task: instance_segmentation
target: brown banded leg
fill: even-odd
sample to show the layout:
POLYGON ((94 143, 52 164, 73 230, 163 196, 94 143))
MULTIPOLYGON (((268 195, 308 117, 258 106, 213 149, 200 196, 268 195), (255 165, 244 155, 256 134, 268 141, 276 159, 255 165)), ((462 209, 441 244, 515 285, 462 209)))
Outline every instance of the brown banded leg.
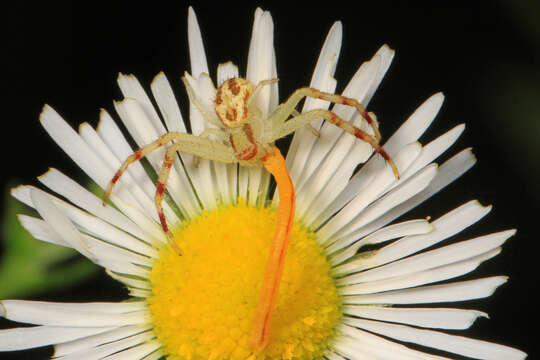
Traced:
POLYGON ((279 107, 279 108, 270 120, 275 124, 279 126, 285 122, 292 113, 293 115, 297 105, 303 98, 308 97, 320 99, 339 104, 355 107, 357 110, 373 129, 375 136, 375 141, 377 144, 381 136, 377 124, 364 107, 355 99, 336 94, 327 93, 313 88, 306 87, 297 90, 283 103, 279 107))
POLYGON ((136 151, 125 160, 115 174, 109 183, 103 197, 103 205, 105 205, 109 198, 112 192, 114 186, 126 170, 128 166, 146 156, 150 153, 161 147, 165 145, 177 137, 179 133, 171 132, 161 136, 157 139, 151 143, 141 148, 136 151))
POLYGON ((331 111, 327 110, 317 109, 299 115, 290 119, 277 128, 270 138, 265 140, 272 142, 289 134, 306 125, 318 119, 323 118, 327 121, 339 127, 343 130, 361 140, 370 144, 376 152, 380 154, 390 165, 397 179, 399 179, 399 172, 394 162, 385 150, 380 146, 375 138, 348 122, 347 122, 331 111))
POLYGON ((169 245, 180 255, 182 254, 180 249, 174 240, 173 236, 171 232, 168 227, 162 204, 163 200, 164 194, 168 180, 171 168, 174 162, 174 156, 176 151, 180 150, 176 143, 167 148, 163 163, 158 179, 156 187, 155 199, 155 204, 159 219, 164 232, 166 234, 169 245))
POLYGON ((336 94, 326 93, 313 88, 304 88, 299 90, 302 92, 305 92, 307 96, 328 101, 338 104, 355 107, 362 117, 366 120, 373 130, 375 135, 376 142, 378 143, 381 137, 377 124, 372 118, 365 108, 355 99, 336 94))

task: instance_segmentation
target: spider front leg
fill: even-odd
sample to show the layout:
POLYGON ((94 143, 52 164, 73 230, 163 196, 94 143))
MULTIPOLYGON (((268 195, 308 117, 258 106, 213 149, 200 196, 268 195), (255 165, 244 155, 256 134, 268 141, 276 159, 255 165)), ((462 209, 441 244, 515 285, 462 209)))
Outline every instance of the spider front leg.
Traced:
POLYGON ((327 93, 313 88, 305 87, 307 88, 301 88, 295 91, 278 109, 272 116, 275 119, 279 122, 284 122, 294 111, 299 102, 305 97, 317 98, 339 104, 355 107, 362 117, 366 120, 373 130, 375 135, 375 142, 378 143, 381 137, 377 123, 370 115, 364 107, 355 99, 336 94, 327 93))
POLYGON ((399 172, 394 162, 385 150, 380 146, 375 138, 353 125, 347 122, 331 111, 327 110, 317 109, 299 115, 290 119, 272 131, 274 132, 264 141, 272 142, 289 134, 317 119, 323 118, 327 121, 339 127, 343 130, 359 139, 368 143, 373 147, 376 152, 380 154, 390 165, 397 179, 399 179, 399 172))
POLYGON ((176 142, 168 147, 164 158, 164 162, 159 175, 155 195, 155 202, 156 208, 161 225, 168 239, 169 244, 176 252, 180 253, 179 248, 173 240, 172 235, 169 230, 163 210, 162 204, 163 198, 171 168, 174 162, 175 153, 178 151, 186 152, 196 156, 225 163, 232 163, 237 161, 234 150, 230 147, 210 139, 179 132, 172 132, 163 135, 153 142, 141 148, 128 157, 117 171, 108 185, 103 198, 103 204, 105 205, 111 193, 114 186, 130 164, 131 164, 146 156, 153 151, 167 144, 172 141, 176 142))

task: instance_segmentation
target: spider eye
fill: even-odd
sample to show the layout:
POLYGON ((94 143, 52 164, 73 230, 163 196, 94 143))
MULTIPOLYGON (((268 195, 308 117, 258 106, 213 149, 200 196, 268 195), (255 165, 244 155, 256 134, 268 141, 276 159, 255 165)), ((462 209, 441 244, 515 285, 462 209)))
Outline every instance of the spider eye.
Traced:
POLYGON ((245 79, 241 78, 233 78, 224 82, 217 91, 214 104, 216 113, 224 125, 229 128, 234 128, 239 126, 245 122, 249 116, 248 111, 247 102, 253 91, 253 85, 245 79))

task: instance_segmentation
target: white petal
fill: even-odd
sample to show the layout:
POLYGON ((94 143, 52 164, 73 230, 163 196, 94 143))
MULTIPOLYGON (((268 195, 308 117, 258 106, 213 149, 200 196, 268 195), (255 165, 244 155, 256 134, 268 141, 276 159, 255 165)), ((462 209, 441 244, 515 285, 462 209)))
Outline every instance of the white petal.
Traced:
POLYGON ((60 357, 83 350, 90 349, 103 344, 119 340, 149 330, 149 327, 142 327, 139 325, 134 326, 126 326, 102 333, 71 341, 55 345, 54 357, 60 357))
POLYGON ((135 346, 128 349, 103 358, 105 360, 122 360, 145 359, 147 355, 152 353, 162 347, 161 343, 157 340, 152 340, 135 346))
POLYGON ((222 85, 223 82, 229 79, 239 77, 239 73, 238 68, 235 64, 230 61, 228 62, 219 64, 218 66, 217 73, 217 83, 218 87, 222 85))
MULTIPOLYGON (((154 79, 151 85, 151 89, 169 132, 186 132, 185 124, 182 117, 180 110, 172 89, 166 77, 163 73, 159 73, 154 79)), ((182 183, 182 188, 180 189, 182 193, 182 202, 177 204, 189 217, 193 217, 200 213, 200 207, 198 201, 189 179, 185 168, 176 162, 175 168, 179 175, 182 183)), ((188 154, 179 154, 180 158, 184 161, 189 158, 191 160, 192 156, 188 154)))
MULTIPOLYGON (((365 185, 361 189, 356 192, 358 195, 351 201, 323 226, 317 232, 318 242, 325 243, 334 239, 350 221, 351 221, 364 209, 386 191, 386 190, 396 179, 391 167, 380 157, 379 161, 371 163, 375 165, 368 167, 364 167, 358 172, 364 174, 365 185)), ((410 164, 420 153, 421 147, 420 143, 412 143, 405 147, 394 157, 394 161, 399 169, 406 169, 410 164)), ((324 217, 330 216, 332 210, 326 209, 324 217)), ((318 194, 319 197, 324 194, 318 194)))
POLYGON ((433 161, 441 155, 445 151, 454 144, 464 130, 466 125, 461 124, 448 131, 423 147, 421 153, 409 168, 404 173, 400 174, 400 179, 403 181, 415 173, 419 170, 433 161))
MULTIPOLYGON (((350 339, 343 337, 338 343, 333 346, 333 349, 339 353, 341 358, 345 359, 356 360, 372 360, 387 359, 383 357, 382 358, 380 353, 381 349, 377 351, 377 349, 373 350, 368 347, 363 343, 356 340, 350 339)), ((400 360, 403 359, 398 355, 394 355, 394 357, 400 360)))
MULTIPOLYGON (((416 141, 424 132, 434 119, 445 97, 439 93, 434 95, 427 100, 418 108, 386 143, 383 147, 395 161, 396 152, 400 151, 406 145, 416 141)), ((353 176, 336 200, 329 206, 319 218, 317 223, 321 223, 346 204, 363 189, 367 175, 365 173, 370 171, 376 161, 380 161, 379 157, 373 157, 364 167, 353 176)), ((400 173, 406 171, 406 169, 399 169, 400 173)))
POLYGON ((70 341, 81 338, 108 331, 112 329, 107 327, 91 328, 57 327, 47 326, 38 326, 34 327, 28 327, 0 330, 0 351, 11 351, 35 348, 70 341))
POLYGON ((378 49, 373 58, 380 57, 381 61, 379 68, 374 81, 369 88, 367 88, 362 97, 361 102, 363 104, 367 107, 373 96, 383 79, 390 66, 392 61, 395 54, 395 51, 385 44, 378 49))
MULTIPOLYGON (((334 146, 319 165, 317 169, 314 169, 308 179, 300 184, 297 197, 306 199, 298 203, 298 212, 300 216, 305 216, 307 224, 313 221, 322 210, 336 198, 347 183, 358 164, 365 161, 373 151, 372 147, 364 142, 362 147, 357 145, 363 142, 348 134, 339 137, 334 146), (324 194, 324 196, 313 197, 308 194, 324 194), (327 190, 332 188, 332 192, 327 190)), ((360 116, 355 117, 357 120, 360 116)), ((357 122, 355 125, 360 126, 357 122)))
POLYGON ((113 271, 139 277, 148 278, 152 263, 148 258, 138 255, 132 252, 103 242, 89 235, 82 234, 86 244, 87 244, 96 264, 113 271))
POLYGON ((131 288, 135 288, 147 290, 151 290, 152 287, 149 281, 142 279, 138 279, 120 274, 114 272, 107 269, 106 271, 109 276, 120 282, 121 282, 131 288))
POLYGON ((196 78, 202 73, 209 73, 201 32, 199 26, 195 13, 192 7, 190 5, 188 12, 188 39, 190 59, 191 68, 191 72, 196 78))
MULTIPOLYGON (((404 269, 405 274, 378 280, 361 283, 355 277, 362 274, 352 275, 340 280, 347 283, 354 284, 344 286, 339 289, 341 295, 354 295, 374 293, 414 287, 446 280, 464 275, 473 271, 483 262, 499 254, 501 250, 500 247, 469 259, 438 267, 411 273, 407 273, 408 269, 404 269)), ((343 284, 339 280, 338 284, 343 284)))
POLYGON ((102 200, 92 193, 56 169, 52 168, 44 174, 38 177, 39 181, 53 191, 61 195, 79 207, 121 229, 139 238, 147 240, 150 238, 148 233, 146 233, 136 224, 124 215, 111 206, 102 206, 102 200))
MULTIPOLYGON (((420 219, 418 220, 412 220, 394 224, 384 227, 361 239, 360 239, 339 253, 332 255, 330 259, 333 264, 339 264, 348 259, 354 256, 359 248, 366 245, 380 243, 404 236, 424 234, 431 232, 435 228, 426 220, 420 219)), ((335 276, 348 273, 352 271, 348 263, 337 266, 332 269, 332 274, 335 276)), ((356 264, 353 269, 356 270, 356 264)))
POLYGON ((427 188, 412 198, 395 207, 379 218, 364 227, 353 234, 356 238, 360 238, 373 232, 388 224, 395 219, 409 211, 423 202, 435 194, 462 175, 475 164, 476 160, 470 149, 465 149, 441 165, 436 176, 427 188))
MULTIPOLYGON (((334 352, 327 352, 326 354, 325 352, 324 358, 328 360, 346 360, 344 357, 334 352)), ((368 358, 366 358, 366 360, 371 360, 368 358)))
MULTIPOLYGON (((258 8, 255 13, 255 16, 249 50, 247 64, 246 79, 252 83, 256 84, 263 80, 271 79, 276 77, 274 46, 273 43, 273 23, 272 18, 269 12, 263 11, 258 8)), ((269 183, 269 175, 264 169, 257 167, 249 168, 239 167, 239 174, 240 180, 239 184, 243 187, 240 190, 240 196, 246 195, 247 203, 252 206, 258 205, 261 201, 260 196, 265 196, 269 183)), ((263 120, 269 114, 277 104, 278 92, 278 84, 276 83, 265 87, 259 91, 255 103, 261 111, 263 120)))
POLYGON ((368 270, 358 275, 356 280, 360 282, 372 281, 396 276, 410 274, 419 271, 435 268, 443 265, 450 264, 475 257, 486 253, 501 246, 509 238, 515 234, 515 230, 509 230, 483 236, 453 244, 425 252, 373 269, 368 270))
POLYGON ((72 221, 80 227, 87 233, 91 234, 105 241, 128 249, 131 251, 151 257, 157 257, 157 251, 146 243, 109 224, 104 221, 77 208, 51 195, 51 198, 55 204, 72 221))
MULTIPOLYGON (((100 113, 100 119, 96 130, 101 139, 115 156, 115 163, 111 165, 111 169, 114 171, 118 170, 120 161, 126 160, 134 151, 128 143, 119 127, 109 114, 108 112, 102 109, 100 113)), ((153 199, 156 190, 154 185, 150 178, 139 162, 135 162, 128 167, 126 172, 130 174, 135 183, 144 191, 149 199, 153 199)), ((102 145, 98 144, 93 147, 98 149, 98 153, 101 149, 102 145)), ((120 182, 119 186, 123 186, 120 182)))
POLYGON ((166 354, 161 350, 156 350, 156 351, 144 357, 142 360, 160 360, 164 358, 165 358, 166 354))
POLYGON ((154 98, 158 106, 165 123, 168 132, 187 132, 183 118, 172 88, 167 78, 163 72, 161 72, 155 76, 151 84, 151 90, 154 98))
POLYGON ((3 300, 2 302, 10 301, 11 305, 26 306, 35 306, 47 311, 57 311, 65 309, 70 311, 109 314, 120 314, 143 310, 148 305, 143 301, 117 302, 99 302, 77 303, 70 303, 50 302, 38 301, 16 300, 3 300))
MULTIPOLYGON (((324 194, 324 196, 303 196, 310 200, 305 202, 304 209, 304 220, 306 224, 321 224, 320 216, 339 195, 341 191, 345 188, 355 168, 361 163, 365 162, 373 152, 372 147, 365 148, 366 144, 351 136, 345 135, 339 139, 334 148, 315 172, 302 188, 302 193, 307 194, 311 192, 324 194), (332 173, 328 171, 332 163, 339 164, 332 173), (322 187, 324 180, 328 180, 322 187), (331 192, 327 189, 333 189, 331 192), (317 180, 320 176, 321 180, 317 180)), ((302 205, 304 201, 298 203, 302 205)))
MULTIPOLYGON (((201 33, 195 12, 190 5, 188 13, 188 35, 189 55, 191 66, 191 75, 197 79, 202 74, 209 74, 208 66, 201 33)), ((191 125, 191 131, 194 135, 198 135, 205 130, 205 122, 201 114, 193 104, 190 104, 189 109, 189 121, 191 125)))
MULTIPOLYGON (((188 171, 191 177, 194 181, 197 194, 202 203, 204 209, 213 209, 217 208, 217 203, 222 194, 217 187, 217 182, 211 168, 223 168, 224 164, 217 164, 214 166, 212 161, 202 158, 199 159, 198 167, 194 166, 193 161, 190 161, 191 157, 183 161, 187 164, 188 171)), ((213 102, 216 92, 214 85, 208 74, 204 73, 195 79, 196 84, 194 90, 199 101, 208 107, 213 107, 213 102)), ((214 128, 215 126, 203 120, 202 127, 199 129, 192 128, 193 135, 199 135, 205 129, 210 128, 214 128)), ((202 116, 196 108, 191 116, 202 116)))
MULTIPOLYGON (((257 8, 255 13, 247 63, 246 79, 255 85, 261 81, 273 78, 273 53, 274 49, 273 34, 274 29, 272 17, 269 12, 257 8)), ((277 87, 277 84, 272 84, 260 90, 255 102, 261 111, 264 120, 271 110, 270 107, 270 94, 273 88, 277 87)))
MULTIPOLYGON (((334 78, 334 75, 340 52, 342 40, 342 24, 338 21, 333 24, 326 38, 322 48, 310 82, 310 87, 318 89, 325 92, 334 93, 337 82, 334 78)), ((300 128, 294 134, 287 155, 287 166, 292 180, 296 184, 303 169, 316 138, 308 129, 300 128)), ((329 102, 318 99, 308 98, 305 102, 302 112, 306 112, 315 109, 328 109, 329 102)), ((319 130, 322 123, 322 119, 310 123, 312 126, 319 130)))
MULTIPOLYGON (((311 226, 316 227, 325 222, 337 212, 342 211, 347 208, 345 215, 341 222, 343 226, 356 216, 360 211, 385 192, 396 182, 395 174, 381 156, 375 156, 357 172, 337 197, 329 191, 319 195, 333 199, 329 205, 318 210, 319 215, 311 226), (362 182, 355 182, 354 179, 362 179, 362 182)), ((415 159, 421 151, 421 145, 418 143, 411 143, 402 149, 393 159, 400 171, 404 171, 415 159)))
POLYGON ((96 262, 97 260, 90 250, 87 244, 82 236, 75 227, 59 209, 55 206, 46 193, 33 188, 30 191, 31 199, 36 209, 40 215, 47 223, 56 234, 60 236, 62 240, 91 260, 96 262))
POLYGON ((490 212, 492 206, 482 206, 478 201, 473 200, 451 211, 431 223, 435 228, 435 230, 427 234, 422 235, 408 236, 392 243, 382 248, 372 257, 366 263, 362 268, 366 269, 385 264, 398 259, 408 256, 431 246, 458 233, 478 221, 490 212))
POLYGON ((390 138, 384 145, 385 150, 392 156, 397 151, 407 144, 417 141, 421 135, 422 135, 432 122, 440 109, 444 100, 444 95, 441 93, 437 93, 429 98, 421 105, 414 112, 390 138))
MULTIPOLYGON (((101 111, 100 121, 98 125, 97 132, 103 141, 107 144, 109 148, 117 158, 110 160, 115 171, 120 167, 119 160, 124 161, 134 152, 123 135, 120 129, 107 112, 101 111)), ((131 163, 126 172, 131 175, 132 181, 129 185, 130 190, 134 187, 140 187, 146 195, 146 201, 147 205, 143 207, 157 219, 157 214, 153 200, 156 193, 156 187, 142 166, 140 162, 131 163)), ((196 214, 199 208, 194 193, 182 167, 180 167, 180 173, 183 186, 178 190, 182 192, 182 203, 176 203, 182 214, 196 214)), ((172 213, 168 205, 164 202, 164 209, 168 218, 177 219, 176 215, 172 213)), ((126 173, 120 180, 120 187, 127 175, 126 173)), ((98 150, 102 147, 96 146, 98 150)), ((116 186, 113 193, 117 191, 116 186)), ((139 200, 144 202, 144 199, 139 200)))
MULTIPOLYGON (((123 122, 131 135, 140 148, 156 140, 160 135, 155 129, 152 124, 141 105, 135 99, 127 98, 120 102, 115 102, 115 107, 123 122)), ((171 171, 167 185, 167 189, 174 201, 178 204, 182 204, 182 200, 185 192, 191 185, 185 176, 180 178, 179 171, 171 171)), ((161 147, 148 154, 146 158, 158 174, 162 166, 165 153, 165 148, 161 147)), ((176 156, 175 158, 174 165, 174 169, 180 169, 182 165, 176 156)))
MULTIPOLYGON (((113 253, 122 258, 127 259, 131 262, 146 266, 151 266, 149 256, 157 257, 157 252, 146 244, 115 228, 109 225, 98 218, 92 216, 72 206, 59 199, 36 188, 29 187, 31 196, 34 193, 45 196, 51 203, 63 218, 67 216, 66 221, 73 226, 70 221, 72 221, 82 227, 86 234, 94 234, 102 238, 106 241, 119 245, 126 249, 120 248, 101 241, 92 236, 86 235, 81 235, 85 250, 90 252, 92 260, 103 265, 96 257, 99 252, 106 250, 112 252, 105 256, 110 257, 113 253), (142 256, 133 251, 137 251, 148 256, 142 256)), ((42 224, 41 228, 46 229, 45 234, 53 234, 62 235, 47 218, 45 218, 51 228, 48 230, 46 225, 42 224)), ((62 236, 63 241, 67 241, 62 236)), ((36 205, 38 212, 40 211, 36 205)), ((78 232, 77 228, 73 228, 78 232)), ((71 243, 72 248, 74 243, 71 243)))
MULTIPOLYGON (((342 155, 338 165, 345 159, 344 154, 348 148, 350 148, 356 139, 347 134, 345 141, 339 148, 334 151, 333 148, 337 143, 340 138, 345 136, 344 131, 340 128, 332 124, 324 122, 320 130, 320 136, 317 138, 309 157, 306 162, 300 178, 298 180, 296 185, 300 190, 305 182, 309 180, 315 174, 317 169, 325 171, 325 167, 321 165, 326 156, 333 151, 337 153, 342 155)), ((381 65, 381 59, 378 55, 371 60, 363 64, 358 70, 345 88, 343 95, 357 99, 361 104, 363 95, 375 81, 381 65)), ((356 109, 352 107, 337 104, 331 110, 346 121, 351 121, 356 109)), ((353 159, 349 158, 349 162, 354 162, 356 167, 359 161, 365 160, 366 155, 365 151, 360 151, 359 154, 352 154, 353 159)), ((371 147, 366 146, 363 150, 371 151, 371 147)), ((357 121, 354 125, 361 125, 357 121)), ((333 167, 337 164, 329 164, 333 167)))
MULTIPOLYGON (((350 176, 358 164, 366 161, 374 149, 366 143, 353 139, 348 136, 342 136, 344 132, 332 125, 324 123, 320 131, 321 135, 316 141, 314 148, 305 164, 304 170, 297 184, 298 189, 303 186, 306 181, 323 175, 318 172, 334 166, 339 166, 337 171, 325 171, 332 175, 332 184, 328 186, 333 189, 333 196, 324 198, 317 197, 317 201, 322 199, 326 202, 310 205, 314 212, 308 215, 308 221, 313 221, 323 208, 323 211, 346 185, 350 176), (320 164, 326 155, 342 156, 340 161, 332 161, 328 158, 324 159, 325 164, 320 164), (329 148, 335 143, 334 149, 329 148), (319 171, 314 170, 318 167, 319 171)), ((395 52, 384 44, 369 62, 362 64, 344 90, 343 95, 354 98, 366 107, 389 67, 395 52)), ((351 122, 372 135, 372 129, 352 107, 338 104, 333 107, 332 111, 345 120, 351 122)))
POLYGON ((117 80, 119 86, 124 97, 127 98, 135 99, 137 103, 141 106, 147 117, 152 124, 155 131, 158 135, 162 135, 166 133, 166 130, 150 99, 141 85, 134 75, 127 75, 120 73, 117 80))
MULTIPOLYGON (((437 173, 437 168, 436 164, 432 164, 423 169, 405 182, 365 208, 355 219, 340 230, 340 237, 348 235, 353 233, 357 230, 376 219, 396 206, 417 194, 428 186, 437 173)), ((341 241, 341 239, 332 244, 327 250, 329 253, 334 252, 343 248, 351 243, 351 241, 341 241)))
POLYGON ((72 248, 72 246, 64 241, 44 220, 37 218, 25 215, 19 214, 18 218, 21 224, 35 239, 39 240, 53 244, 62 246, 72 248))
POLYGON ((333 345, 334 349, 352 359, 365 360, 363 359, 394 360, 449 360, 448 358, 436 356, 410 349, 405 346, 382 338, 378 336, 353 327, 342 324, 338 326, 338 332, 345 334, 333 345))
MULTIPOLYGON (((39 325, 62 326, 85 327, 108 327, 141 324, 150 320, 149 314, 143 305, 137 304, 142 310, 132 311, 133 306, 125 305, 125 311, 116 313, 95 311, 90 311, 82 305, 82 310, 77 308, 76 304, 69 304, 72 306, 62 306, 65 304, 39 302, 35 301, 7 300, 0 301, 0 315, 8 319, 19 322, 39 325)), ((101 304, 104 308, 109 304, 101 304)))
POLYGON ((398 290, 375 294, 350 296, 342 298, 345 304, 410 304, 433 303, 462 301, 482 298, 490 296, 498 287, 507 281, 507 277, 503 276, 497 276, 474 280, 458 282, 448 284, 424 286, 410 289, 398 290))
POLYGON ((108 244, 88 235, 81 234, 71 222, 54 204, 50 198, 51 196, 35 188, 30 188, 30 193, 31 199, 36 209, 47 222, 40 224, 40 227, 45 229, 42 235, 51 234, 56 234, 52 240, 45 239, 43 240, 55 243, 62 241, 67 243, 96 264, 120 273, 130 274, 135 276, 148 277, 148 270, 135 264, 150 266, 150 261, 146 258, 129 251, 108 244))
POLYGON ((151 290, 147 290, 130 287, 128 289, 129 292, 129 296, 136 298, 144 298, 144 299, 148 298, 152 296, 152 292, 151 290))
POLYGON ((494 360, 501 360, 524 359, 527 355, 521 351, 503 345, 491 343, 484 341, 447 334, 431 330, 418 329, 403 325, 391 324, 368 320, 345 318, 344 321, 352 326, 360 328, 402 341, 414 343, 433 348, 442 350, 477 359, 494 360))
MULTIPOLYGON (((40 120, 44 128, 59 146, 76 162, 78 166, 92 178, 100 187, 105 188, 113 177, 113 170, 103 163, 99 157, 94 154, 92 150, 64 120, 50 107, 46 105, 43 110, 40 116, 40 120)), ((140 226, 145 228, 149 232, 154 234, 155 230, 152 231, 152 226, 145 217, 144 210, 139 207, 136 200, 126 191, 121 188, 118 191, 112 194, 111 199, 120 209, 140 226)), ((154 225, 158 230, 158 227, 154 225)))
MULTIPOLYGON (((96 182, 100 187, 105 188, 113 176, 113 170, 107 166, 79 136, 51 107, 45 105, 40 116, 41 123, 45 129, 57 144, 74 160, 76 164, 96 182)), ((128 193, 119 189, 122 198, 135 204, 136 200, 128 193)))
MULTIPOLYGON (((476 158, 469 147, 455 155, 444 163, 439 168, 439 173, 429 186, 420 194, 407 203, 403 208, 409 208, 414 207, 426 200, 457 179, 472 167, 476 162, 476 158)), ((404 209, 400 209, 401 212, 404 209)))
POLYGON ((347 305, 342 308, 343 313, 349 315, 377 320, 407 324, 426 328, 457 329, 462 330, 470 327, 478 317, 489 317, 486 313, 480 311, 448 308, 400 308, 372 306, 363 306, 347 305))
MULTIPOLYGON (((180 110, 172 89, 166 77, 163 73, 159 73, 154 79, 151 85, 151 89, 167 126, 168 132, 186 132, 185 124, 182 117, 180 110)), ((201 212, 197 197, 192 187, 185 167, 175 161, 175 168, 179 175, 182 186, 179 190, 181 191, 182 201, 175 204, 180 207, 181 211, 190 217, 194 217, 201 212)), ((177 153, 184 162, 188 161, 192 163, 192 155, 177 153)), ((155 187, 152 194, 155 195, 155 187)))
POLYGON ((132 347, 149 342, 155 336, 152 331, 148 331, 136 335, 101 345, 97 347, 88 349, 84 349, 77 352, 74 352, 62 358, 62 360, 96 360, 105 358, 107 356, 132 347))

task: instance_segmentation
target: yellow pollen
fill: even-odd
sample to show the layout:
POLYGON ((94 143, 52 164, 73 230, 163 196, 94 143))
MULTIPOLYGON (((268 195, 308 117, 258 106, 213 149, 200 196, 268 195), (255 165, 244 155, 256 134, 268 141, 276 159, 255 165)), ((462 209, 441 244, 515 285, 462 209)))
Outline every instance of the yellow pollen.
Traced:
POLYGON ((238 205, 225 207, 203 214, 190 222, 183 224, 174 234, 176 242, 182 250, 182 257, 167 247, 161 250, 160 257, 155 261, 150 278, 152 285, 152 295, 148 300, 154 326, 154 330, 170 359, 202 360, 241 359, 257 360, 286 359, 315 359, 323 355, 341 316, 339 295, 329 272, 330 268, 322 248, 316 243, 314 234, 297 223, 293 226, 277 303, 273 317, 270 344, 260 353, 253 353, 248 341, 275 226, 275 213, 271 208, 252 208, 240 201, 238 205))

